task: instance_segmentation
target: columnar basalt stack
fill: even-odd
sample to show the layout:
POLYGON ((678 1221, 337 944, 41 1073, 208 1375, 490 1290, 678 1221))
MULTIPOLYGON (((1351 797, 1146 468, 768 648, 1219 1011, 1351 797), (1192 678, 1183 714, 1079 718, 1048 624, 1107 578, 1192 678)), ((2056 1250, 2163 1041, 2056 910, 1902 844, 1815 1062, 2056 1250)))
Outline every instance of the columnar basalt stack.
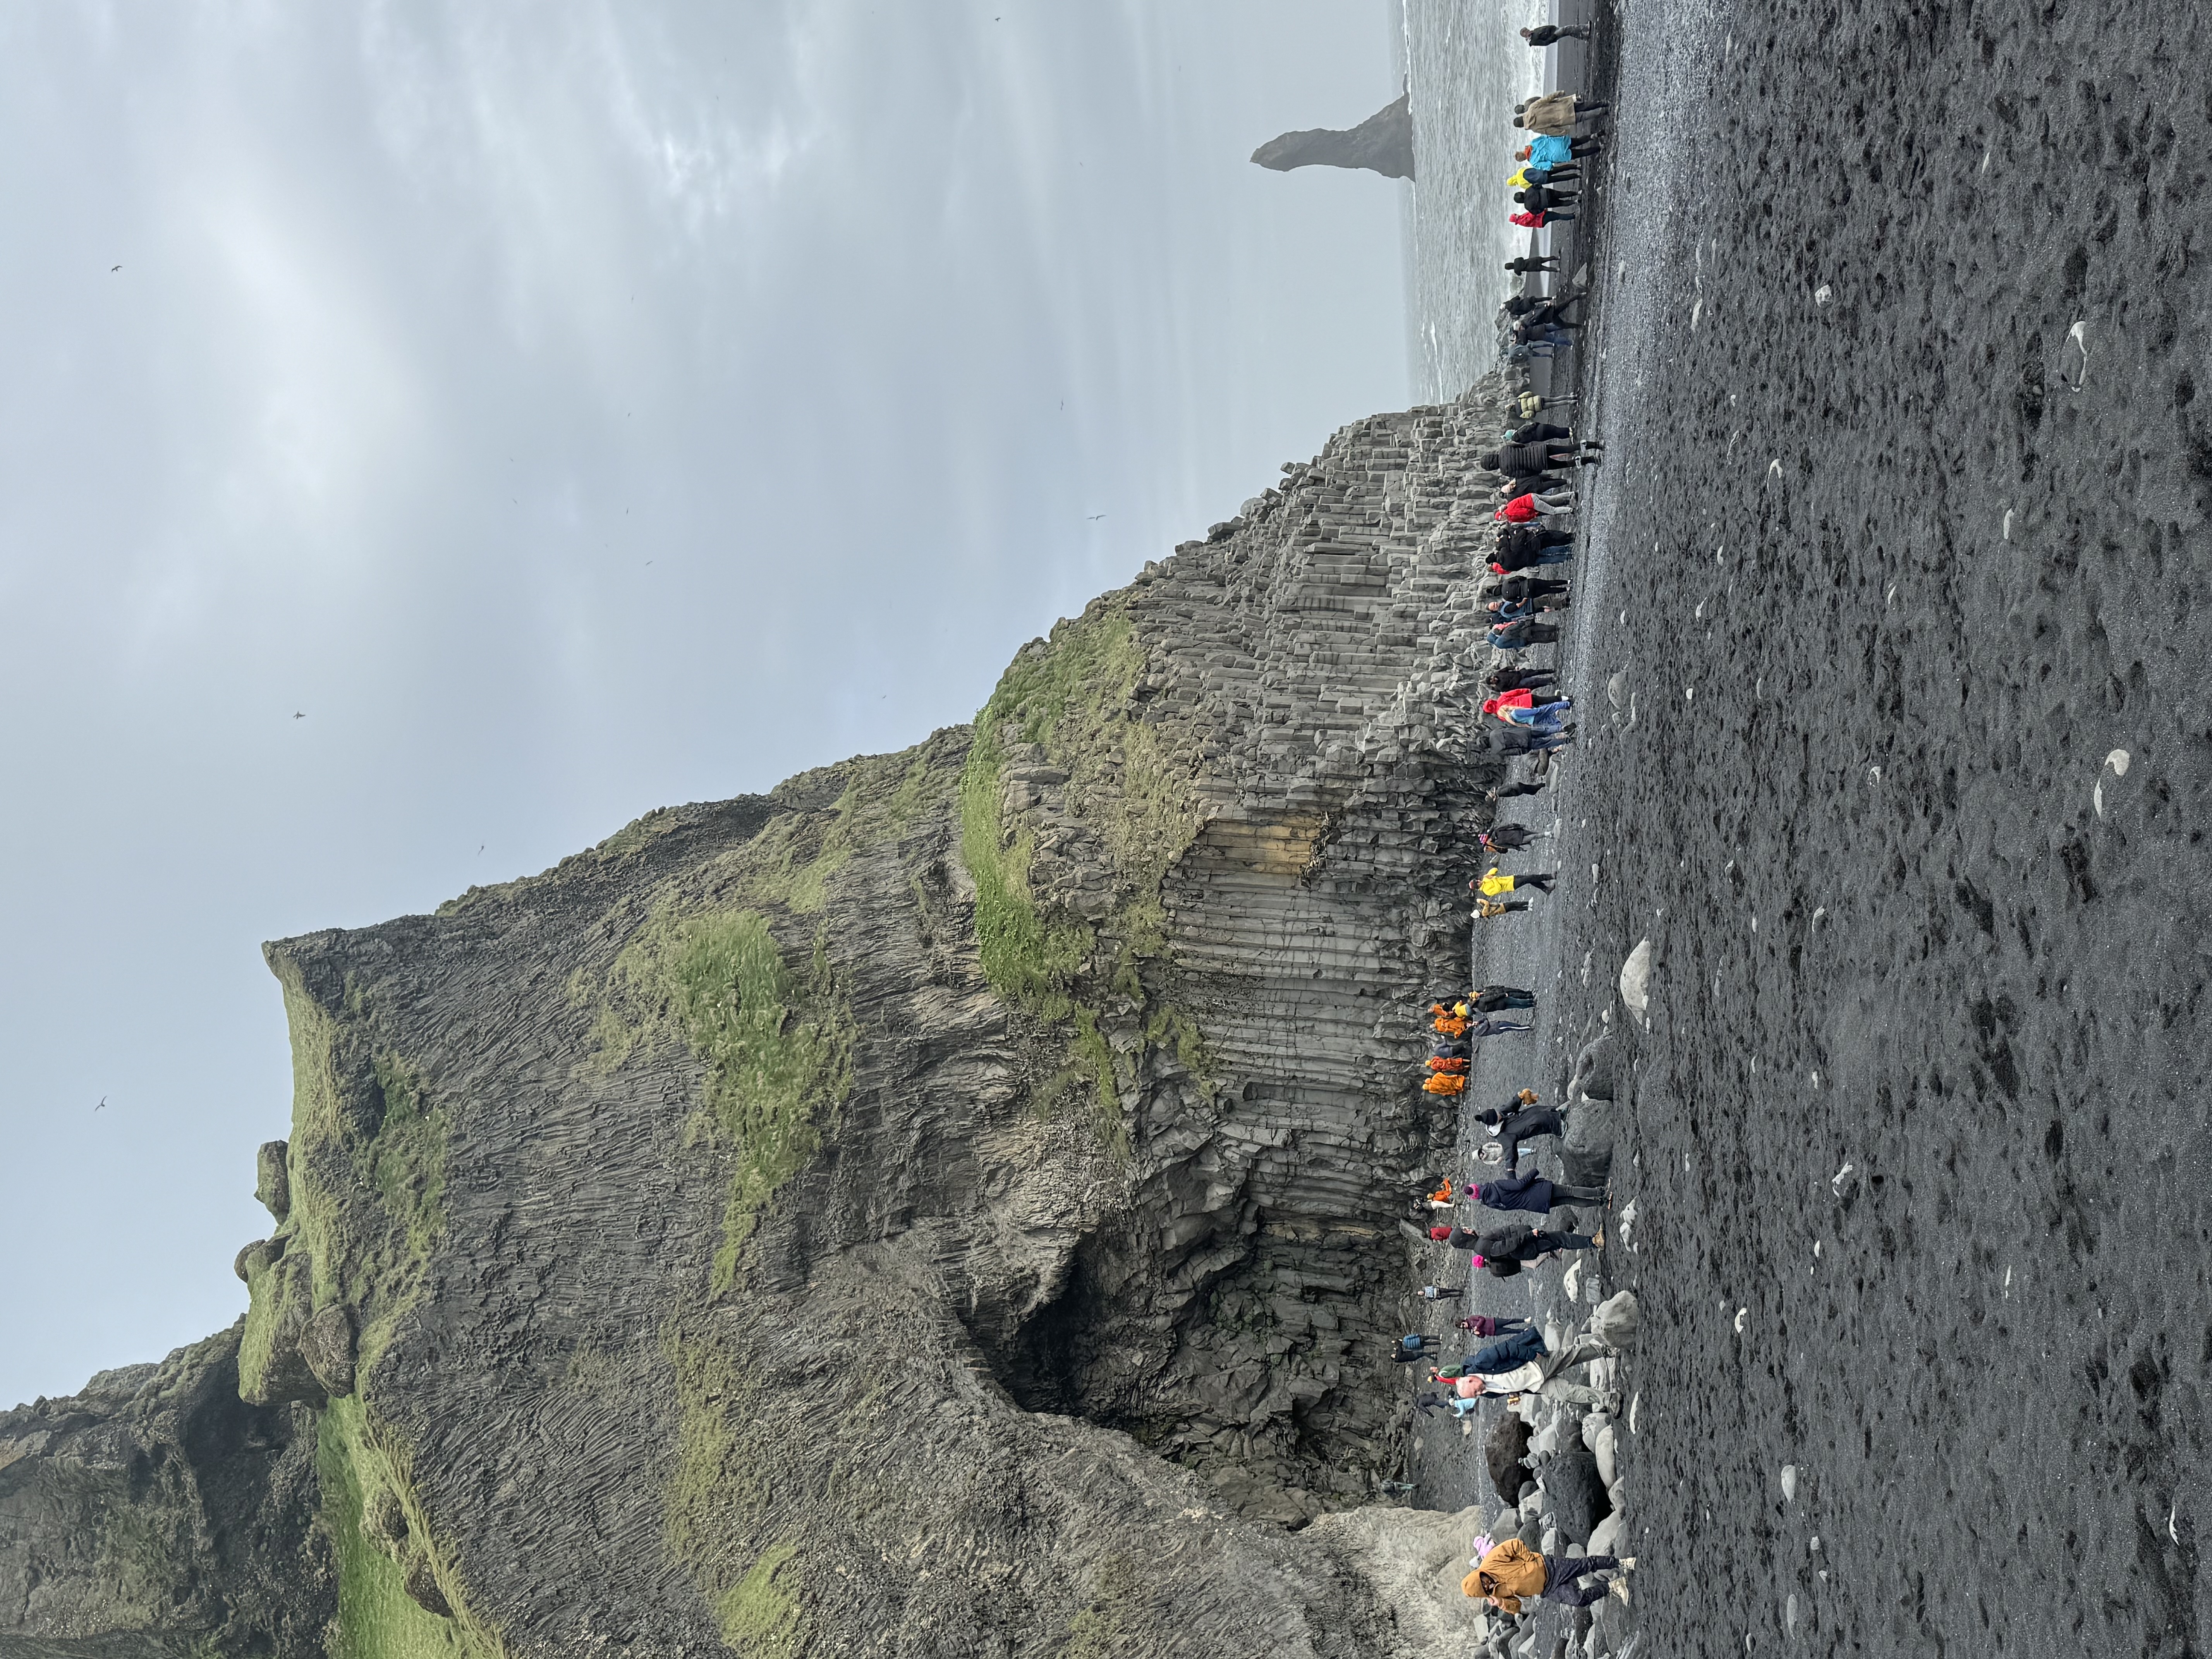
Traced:
MULTIPOLYGON (((1418 1091, 1419 998, 1454 981, 1466 957, 1455 824, 1482 782, 1467 724, 1487 512, 1459 492, 1501 416, 1489 394, 1350 427, 1238 515, 1019 653, 975 727, 801 776, 765 796, 657 812, 541 877, 464 896, 436 915, 270 946, 292 1024, 297 1083, 293 1133, 260 1159, 274 1232, 240 1253, 254 1303, 234 1360, 241 1394, 264 1411, 319 1412, 321 1531, 336 1567, 346 1650, 572 1654, 598 1643, 630 1652, 1346 1653, 1373 1650, 1403 1619, 1377 1595, 1374 1528, 1284 1529, 1364 1501, 1401 1459, 1403 1394, 1388 1346, 1410 1316, 1395 1219, 1452 1131, 1418 1091)), ((40 1475, 36 1449, 0 1468, 0 1494, 40 1475)), ((195 1635, 133 1606, 113 1628, 195 1635)))

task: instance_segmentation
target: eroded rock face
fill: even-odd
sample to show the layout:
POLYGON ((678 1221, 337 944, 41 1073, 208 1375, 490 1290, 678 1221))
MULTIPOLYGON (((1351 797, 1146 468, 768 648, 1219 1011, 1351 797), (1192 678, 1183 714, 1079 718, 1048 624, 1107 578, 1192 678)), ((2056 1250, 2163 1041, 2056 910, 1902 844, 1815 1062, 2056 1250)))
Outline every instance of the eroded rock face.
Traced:
POLYGON ((1275 170, 1286 171, 1314 164, 1376 171, 1388 177, 1410 179, 1416 176, 1408 94, 1404 95, 1351 130, 1314 129, 1287 132, 1261 146, 1250 158, 1255 163, 1275 170))
POLYGON ((315 1422, 303 1407, 251 1407, 239 1398, 236 1358, 240 1333, 237 1328, 153 1364, 100 1374, 80 1394, 0 1413, 0 1654, 172 1655, 194 1651, 295 1656, 321 1653, 324 1626, 336 1613, 336 1578, 326 1539, 316 1527, 315 1422))
POLYGON ((248 1398, 325 1401, 326 1532, 361 1543, 345 1561, 483 1652, 945 1653, 1347 1654, 1387 1650, 1396 1614, 1371 1570, 1373 1527, 1290 1528, 1359 1505, 1401 1460, 1405 1390, 1388 1350, 1409 1316, 1396 1218, 1407 1187, 1452 1144, 1452 1112, 1418 1092, 1423 993, 1465 972, 1467 938, 1451 820, 1474 811, 1495 763, 1469 751, 1487 504, 1460 505, 1457 484, 1500 425, 1495 398, 1359 422, 1222 527, 1022 650, 974 727, 794 778, 768 796, 659 811, 540 878, 469 894, 432 915, 270 945, 300 1062, 283 1226, 240 1258, 253 1294, 239 1371, 248 1398))

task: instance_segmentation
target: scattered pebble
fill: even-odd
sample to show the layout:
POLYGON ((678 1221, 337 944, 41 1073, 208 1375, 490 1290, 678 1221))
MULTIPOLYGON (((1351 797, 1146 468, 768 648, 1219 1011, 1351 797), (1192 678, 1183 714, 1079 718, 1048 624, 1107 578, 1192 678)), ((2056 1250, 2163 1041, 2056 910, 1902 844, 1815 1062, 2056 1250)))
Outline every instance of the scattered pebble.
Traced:
POLYGON ((1826 914, 1825 907, 1817 907, 1811 920, 1811 925, 1816 927, 1823 921, 1826 914))
POLYGON ((1882 775, 1882 769, 1878 764, 1870 766, 1869 769, 1869 782, 1879 785, 1882 775))
POLYGON ((1824 283, 1815 292, 1814 296, 1816 305, 1825 305, 1830 302, 1832 298, 1832 290, 1831 286, 1824 283))
POLYGON ((2086 320, 2077 320, 2073 325, 2061 349, 2061 371, 2071 392, 2080 392, 2085 384, 2089 356, 2086 341, 2086 320))
POLYGON ((1797 1596, 1793 1593, 1787 1599, 1784 1614, 1786 1632, 1793 1636, 1800 1618, 1800 1609, 1797 1596))
POLYGON ((1778 457, 1771 461, 1769 471, 1771 477, 1779 477, 1783 475, 1782 465, 1778 457))
POLYGON ((2131 763, 2129 750, 2117 748, 2108 753, 2104 764, 2112 769, 2117 776, 2124 777, 2131 763))
POLYGON ((1738 1309, 1734 1320, 1734 1328, 1736 1333, 1740 1334, 1744 1331, 1747 1317, 1747 1306, 1738 1309))
POLYGON ((1632 1433, 1637 1432, 1638 1416, 1640 1407, 1640 1391, 1632 1398, 1628 1416, 1629 1427, 1632 1433))
POLYGON ((1686 687, 1684 695, 1686 701, 1694 701, 1694 686, 1686 687))
POLYGON ((1780 1484, 1785 1501, 1795 1502, 1798 1483, 1798 1472, 1795 1465, 1784 1465, 1780 1471, 1780 1484))
POLYGON ((1832 1188, 1837 1196, 1840 1198, 1855 1170, 1855 1164, 1847 1161, 1831 1180, 1832 1188))
POLYGON ((2008 507, 2003 514, 2001 532, 2001 538, 2008 544, 2014 515, 2013 508, 2008 507))

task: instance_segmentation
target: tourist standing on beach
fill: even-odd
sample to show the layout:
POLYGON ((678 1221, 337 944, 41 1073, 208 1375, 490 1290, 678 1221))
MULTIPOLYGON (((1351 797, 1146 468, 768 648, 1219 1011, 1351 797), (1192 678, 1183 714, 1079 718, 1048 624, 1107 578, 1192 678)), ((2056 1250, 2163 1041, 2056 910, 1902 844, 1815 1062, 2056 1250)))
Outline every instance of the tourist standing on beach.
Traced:
POLYGON ((1547 23, 1532 27, 1523 27, 1518 32, 1531 47, 1540 48, 1548 46, 1565 38, 1587 41, 1593 33, 1593 25, 1561 25, 1547 23))
POLYGON ((1476 1183, 1471 1190, 1475 1201, 1485 1207, 1503 1211, 1548 1214, 1553 1208, 1566 1206, 1602 1205, 1606 1199, 1605 1188, 1554 1182, 1540 1176, 1532 1173, 1510 1175, 1494 1181, 1476 1183))
POLYGON ((1557 872, 1535 872, 1519 875, 1504 874, 1494 865, 1485 875, 1469 883, 1470 889, 1486 897, 1498 897, 1525 888, 1548 894, 1553 891, 1557 872))

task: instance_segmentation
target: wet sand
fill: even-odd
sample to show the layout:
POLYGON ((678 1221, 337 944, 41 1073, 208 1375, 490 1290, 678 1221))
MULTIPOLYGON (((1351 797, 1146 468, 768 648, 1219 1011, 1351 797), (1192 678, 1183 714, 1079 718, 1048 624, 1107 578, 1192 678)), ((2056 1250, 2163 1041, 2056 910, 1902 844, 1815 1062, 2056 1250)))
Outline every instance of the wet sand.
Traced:
POLYGON ((1792 5, 1713 14, 1705 32, 1623 29, 1613 210, 1596 228, 1607 284, 1584 379, 1610 451, 1577 589, 1577 690, 1593 704, 1559 803, 1571 821, 1564 1022, 1592 1030, 1626 951, 1648 936, 1657 957, 1648 1030, 1637 1032, 1626 1185, 1643 1220, 1610 1267, 1644 1305, 1632 1494, 1639 1621, 1660 1653, 2197 1653, 2210 1626, 2197 1566, 2212 1353, 2212 1156, 2203 1023, 2211 927, 2212 698, 2205 689, 2212 557, 2212 413, 2207 413, 2212 17, 2188 3, 2136 5, 2107 28, 2086 9, 1792 5))

